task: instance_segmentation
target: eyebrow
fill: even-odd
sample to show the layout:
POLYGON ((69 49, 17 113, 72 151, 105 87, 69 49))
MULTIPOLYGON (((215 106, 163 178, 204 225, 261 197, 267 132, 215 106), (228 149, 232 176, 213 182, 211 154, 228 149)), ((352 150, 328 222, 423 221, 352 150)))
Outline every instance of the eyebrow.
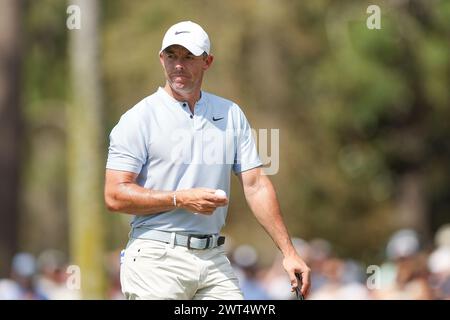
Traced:
MULTIPOLYGON (((167 49, 163 51, 166 53, 167 54, 177 54, 171 49, 167 49)), ((188 56, 192 56, 195 57, 195 55, 193 55, 189 50, 187 54, 188 56)))

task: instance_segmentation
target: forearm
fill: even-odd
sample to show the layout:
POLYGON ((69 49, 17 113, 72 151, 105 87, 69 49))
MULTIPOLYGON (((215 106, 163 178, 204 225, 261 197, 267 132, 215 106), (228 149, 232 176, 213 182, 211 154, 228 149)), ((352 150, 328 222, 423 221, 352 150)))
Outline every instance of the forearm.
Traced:
POLYGON ((301 293, 306 296, 310 287, 310 269, 298 254, 293 246, 282 216, 274 188, 269 178, 261 173, 261 169, 254 169, 239 176, 244 189, 245 196, 250 207, 253 213, 259 222, 271 237, 282 253, 284 257, 283 262, 283 266, 287 273, 288 273, 293 291, 295 287, 301 286, 301 293), (297 276, 299 273, 302 278, 302 283, 299 283, 297 276))
POLYGON ((246 199, 250 208, 258 221, 263 227, 283 254, 285 257, 295 253, 295 250, 293 246, 281 213, 280 207, 277 198, 276 193, 272 184, 268 177, 261 175, 255 184, 244 189, 246 199))
POLYGON ((121 183, 114 188, 114 191, 109 193, 108 209, 112 211, 140 215, 144 215, 164 212, 165 211, 173 210, 175 207, 173 199, 174 192, 170 191, 157 191, 144 188, 134 183, 121 183))

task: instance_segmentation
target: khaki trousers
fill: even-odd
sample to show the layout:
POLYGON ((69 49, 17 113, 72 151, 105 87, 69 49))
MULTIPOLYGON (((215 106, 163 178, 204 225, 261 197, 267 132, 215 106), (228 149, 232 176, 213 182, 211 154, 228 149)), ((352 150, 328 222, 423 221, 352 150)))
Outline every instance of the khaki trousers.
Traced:
POLYGON ((238 280, 225 253, 223 246, 204 250, 189 249, 181 246, 176 246, 153 240, 131 238, 124 252, 120 272, 120 279, 123 293, 127 299, 184 299, 205 300, 209 299, 222 300, 243 300, 243 295, 239 287, 238 280))

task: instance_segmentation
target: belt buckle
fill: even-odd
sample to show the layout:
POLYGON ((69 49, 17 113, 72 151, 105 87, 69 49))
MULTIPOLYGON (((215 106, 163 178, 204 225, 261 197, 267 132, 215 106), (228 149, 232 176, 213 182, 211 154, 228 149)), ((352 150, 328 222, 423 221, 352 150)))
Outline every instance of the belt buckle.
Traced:
POLYGON ((205 235, 201 236, 193 235, 188 235, 187 242, 187 247, 188 249, 192 249, 191 244, 191 238, 203 239, 207 239, 205 247, 201 249, 207 249, 209 247, 210 241, 212 237, 211 235, 205 235))

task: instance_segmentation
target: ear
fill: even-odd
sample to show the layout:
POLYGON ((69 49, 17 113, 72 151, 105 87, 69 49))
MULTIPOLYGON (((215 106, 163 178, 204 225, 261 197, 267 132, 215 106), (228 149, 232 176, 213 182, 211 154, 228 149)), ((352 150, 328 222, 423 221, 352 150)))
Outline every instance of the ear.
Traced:
POLYGON ((207 70, 211 65, 214 59, 214 56, 212 55, 208 55, 208 56, 205 61, 205 63, 203 67, 203 70, 207 70))
POLYGON ((164 63, 163 54, 162 51, 159 55, 160 62, 163 67, 164 67, 164 63))

